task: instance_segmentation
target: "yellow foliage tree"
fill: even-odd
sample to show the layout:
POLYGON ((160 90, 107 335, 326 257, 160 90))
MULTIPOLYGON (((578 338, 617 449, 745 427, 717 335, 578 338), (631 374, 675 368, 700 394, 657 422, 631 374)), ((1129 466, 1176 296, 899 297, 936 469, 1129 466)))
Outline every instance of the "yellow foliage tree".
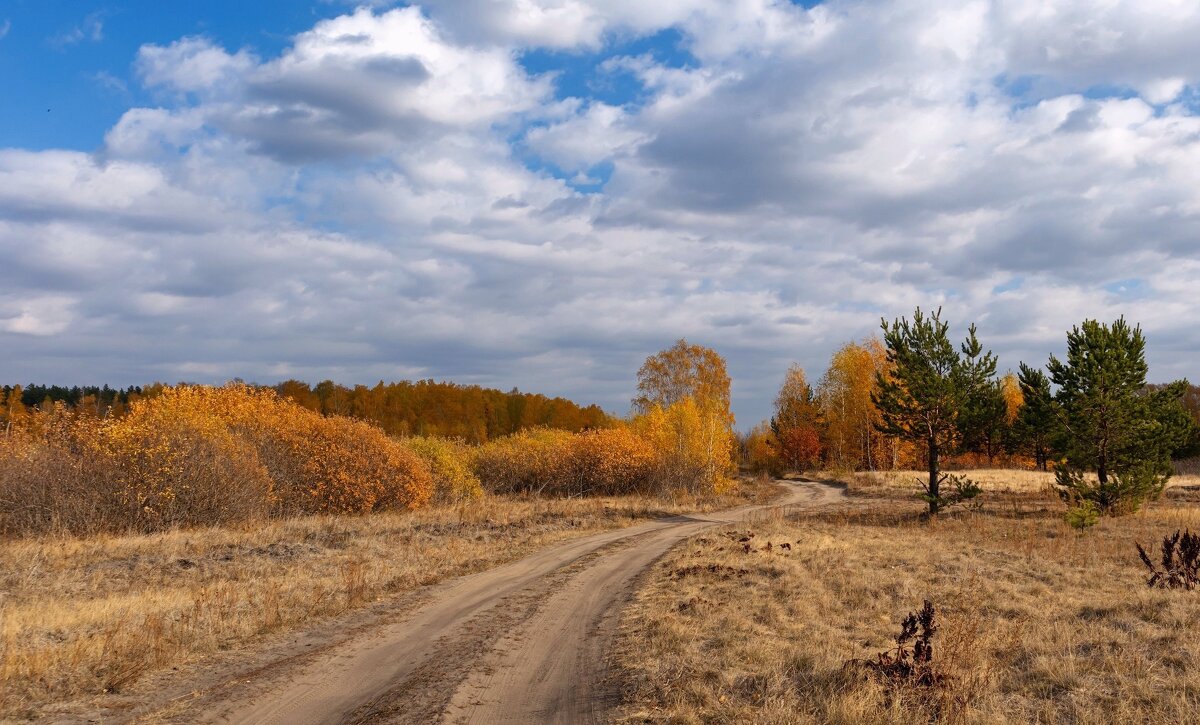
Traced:
POLYGON ((781 460, 779 443, 772 429, 771 422, 763 421, 751 429, 746 435, 742 444, 745 464, 754 472, 764 472, 773 475, 781 475, 784 467, 781 460))
POLYGON ((1014 425, 1024 403, 1024 397, 1017 376, 1010 370, 1001 378, 1000 383, 1001 392, 1004 399, 1006 408, 1005 423, 1010 428, 1014 425))
POLYGON ((879 416, 871 397, 876 388, 876 371, 886 371, 886 352, 878 338, 870 338, 862 343, 849 342, 837 350, 832 357, 827 371, 818 385, 818 396, 826 426, 827 448, 832 464, 842 468, 878 468, 888 459, 890 452, 886 439, 874 428, 879 416))
POLYGON ((711 406, 702 404, 690 397, 686 397, 667 407, 654 406, 634 420, 634 427, 656 452, 656 488, 662 492, 674 490, 705 494, 725 492, 737 484, 728 476, 733 468, 733 453, 736 441, 723 416, 711 406))
POLYGON ((728 475, 733 471, 736 439, 733 429, 734 417, 730 408, 730 381, 724 358, 710 348, 690 344, 682 338, 674 346, 649 357, 638 372, 638 395, 633 401, 636 428, 650 443, 659 456, 657 481, 660 489, 681 489, 696 492, 719 492, 736 485, 728 475))

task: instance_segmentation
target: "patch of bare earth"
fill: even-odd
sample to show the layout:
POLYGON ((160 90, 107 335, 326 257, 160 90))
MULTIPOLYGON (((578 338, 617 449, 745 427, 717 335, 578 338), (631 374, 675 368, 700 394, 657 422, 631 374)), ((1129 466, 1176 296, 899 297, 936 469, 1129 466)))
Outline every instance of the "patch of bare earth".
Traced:
POLYGON ((1200 529, 1200 494, 1180 487, 1139 515, 1104 521, 1082 535, 1062 523, 1063 505, 1048 494, 989 492, 981 512, 955 512, 929 524, 919 518, 921 504, 899 487, 851 485, 851 498, 839 508, 810 511, 691 538, 656 565, 625 615, 614 659, 624 691, 623 717, 629 722, 884 723, 939 722, 1194 722, 1200 701, 1200 592, 1149 590, 1133 542, 1154 543, 1177 528, 1200 529), (936 688, 897 687, 845 662, 870 658, 894 645, 900 620, 926 598, 937 606, 942 630, 934 638, 934 663, 950 677, 936 688))
MULTIPOLYGON (((0 541, 0 719, 67 716, 95 709, 116 713, 169 689, 243 670, 263 651, 274 648, 277 656, 321 648, 356 627, 354 610, 386 610, 389 617, 419 603, 421 589, 446 579, 494 567, 558 542, 685 511, 721 509, 778 495, 774 486, 745 481, 737 493, 706 501, 631 497, 561 500, 490 497, 459 506, 357 517, 309 517, 235 527, 177 531, 151 535, 0 541)), ((363 615, 361 626, 372 626, 379 618, 363 615)))

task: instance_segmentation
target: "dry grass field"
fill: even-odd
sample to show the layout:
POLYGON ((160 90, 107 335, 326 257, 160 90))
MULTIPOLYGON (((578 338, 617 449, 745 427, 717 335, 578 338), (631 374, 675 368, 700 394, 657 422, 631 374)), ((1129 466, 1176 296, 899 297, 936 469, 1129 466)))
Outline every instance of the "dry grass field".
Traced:
MULTIPOLYGON (((967 469, 951 473, 963 474, 980 484, 985 492, 1018 492, 1035 493, 1052 489, 1055 481, 1055 473, 1036 470, 999 469, 967 469)), ((918 481, 927 479, 927 471, 910 471, 890 471, 854 474, 851 482, 861 487, 913 490, 918 486, 918 481)), ((1189 465, 1169 479, 1167 488, 1200 488, 1200 476, 1189 465)))
POLYGON ((128 689, 148 674, 196 662, 217 651, 240 647, 443 579, 499 565, 554 542, 665 515, 765 500, 777 493, 772 486, 746 481, 738 493, 707 500, 627 497, 566 500, 488 497, 455 507, 438 507, 411 513, 297 518, 256 525, 173 531, 150 535, 0 541, 0 719, 45 716, 55 712, 55 704, 71 700, 87 702, 128 689))
POLYGON ((624 716, 628 722, 718 723, 1111 722, 1195 723, 1200 702, 1200 592, 1149 590, 1133 542, 1157 545, 1163 535, 1178 528, 1200 529, 1200 494, 1178 487, 1139 515, 1103 521, 1082 535, 1062 523, 1063 506, 1051 495, 1036 492, 988 493, 983 510, 954 512, 928 524, 920 519, 922 504, 900 489, 852 485, 845 504, 696 536, 655 566, 625 619, 615 661, 626 688, 624 716), (934 662, 949 678, 938 687, 889 685, 847 661, 870 658, 892 647, 903 615, 920 608, 925 598, 935 603, 942 629, 934 638, 934 662), (738 540, 753 532, 751 553, 738 540))

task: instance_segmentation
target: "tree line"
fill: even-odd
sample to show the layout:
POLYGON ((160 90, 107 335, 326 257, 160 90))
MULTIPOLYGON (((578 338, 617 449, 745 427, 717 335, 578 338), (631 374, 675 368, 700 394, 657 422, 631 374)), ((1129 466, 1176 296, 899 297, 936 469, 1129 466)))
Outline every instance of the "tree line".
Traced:
MULTIPOLYGON (((269 387, 307 409, 328 416, 348 416, 373 422, 394 436, 430 436, 459 438, 471 443, 480 443, 534 427, 556 428, 574 432, 611 426, 610 417, 597 405, 582 406, 563 398, 521 392, 515 388, 507 392, 479 387, 427 380, 345 386, 326 380, 314 386, 298 380, 289 380, 269 387)), ((108 387, 43 385, 3 386, 0 401, 0 420, 7 426, 32 409, 46 409, 53 405, 85 410, 100 417, 123 416, 136 401, 160 395, 167 386, 159 383, 122 389, 108 387)))
POLYGON ((809 386, 801 368, 794 366, 787 372, 770 421, 754 429, 743 443, 748 461, 760 467, 924 468, 927 472, 922 491, 931 513, 979 495, 978 487, 963 476, 942 471, 947 456, 957 464, 1004 461, 1026 463, 1055 472, 1062 497, 1086 515, 1128 512, 1161 493, 1172 471, 1171 459, 1196 453, 1200 425, 1200 391, 1184 379, 1163 385, 1148 385, 1144 334, 1121 318, 1110 324, 1089 319, 1067 333, 1066 356, 1051 356, 1044 367, 1020 363, 1019 373, 997 377, 995 356, 983 346, 972 323, 960 345, 953 345, 940 310, 927 315, 918 308, 911 317, 881 322, 883 337, 845 346, 834 355, 829 370, 815 388, 809 386))

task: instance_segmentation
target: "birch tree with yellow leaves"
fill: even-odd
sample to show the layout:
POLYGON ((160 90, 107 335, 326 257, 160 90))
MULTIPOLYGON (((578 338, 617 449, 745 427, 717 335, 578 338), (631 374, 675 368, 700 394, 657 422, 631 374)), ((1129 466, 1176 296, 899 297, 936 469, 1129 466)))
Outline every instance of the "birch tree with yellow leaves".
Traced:
POLYGON ((730 380, 724 358, 715 351, 680 339, 671 347, 647 358, 638 373, 638 394, 633 401, 636 428, 660 454, 660 478, 662 486, 699 492, 719 492, 732 486, 733 457, 735 445, 734 418, 730 408, 730 380))

